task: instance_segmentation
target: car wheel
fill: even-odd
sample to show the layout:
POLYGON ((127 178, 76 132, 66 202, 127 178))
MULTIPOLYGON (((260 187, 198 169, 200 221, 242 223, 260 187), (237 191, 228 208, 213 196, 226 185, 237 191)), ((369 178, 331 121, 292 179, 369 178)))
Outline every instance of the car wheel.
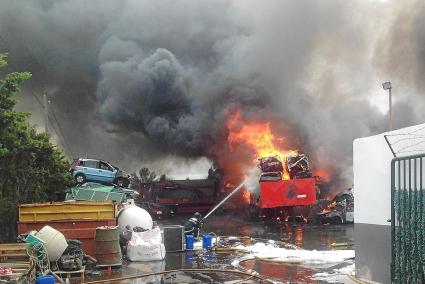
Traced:
POLYGON ((338 216, 336 216, 332 218, 332 223, 335 224, 342 224, 343 222, 342 218, 338 216))
POLYGON ((84 174, 79 173, 75 175, 75 180, 77 184, 84 184, 86 182, 86 178, 84 174))

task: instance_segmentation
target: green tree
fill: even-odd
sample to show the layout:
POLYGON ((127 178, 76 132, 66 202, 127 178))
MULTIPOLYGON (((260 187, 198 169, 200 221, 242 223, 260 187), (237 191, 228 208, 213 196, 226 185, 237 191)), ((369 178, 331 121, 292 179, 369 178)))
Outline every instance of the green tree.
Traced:
POLYGON ((139 175, 142 183, 151 183, 156 177, 156 173, 154 171, 150 171, 149 168, 144 167, 139 170, 139 175))
POLYGON ((137 173, 132 173, 130 177, 130 188, 137 191, 141 194, 141 198, 143 199, 147 197, 146 194, 152 186, 152 183, 156 177, 156 173, 154 171, 150 171, 150 169, 145 167, 144 167, 139 170, 139 175, 135 174, 137 173))
MULTIPOLYGON (((0 79, 0 227, 3 231, 0 235, 0 243, 13 241, 16 236, 16 224, 18 217, 18 205, 24 203, 55 201, 69 183, 71 178, 67 170, 68 165, 62 152, 49 142, 49 135, 45 133, 37 133, 36 128, 27 121, 29 114, 15 111, 16 101, 13 97, 21 91, 21 83, 30 78, 31 74, 27 72, 15 72, 6 75, 0 79)), ((0 54, 0 68, 7 65, 5 54, 0 54)))

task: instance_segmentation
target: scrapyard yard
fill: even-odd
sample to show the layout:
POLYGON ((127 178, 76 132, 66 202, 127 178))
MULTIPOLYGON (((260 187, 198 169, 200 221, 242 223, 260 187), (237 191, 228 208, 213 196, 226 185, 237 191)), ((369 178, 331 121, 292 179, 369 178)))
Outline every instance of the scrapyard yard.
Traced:
MULTIPOLYGON (((216 248, 209 251, 203 251, 201 247, 193 251, 168 253, 163 261, 143 262, 126 262, 122 269, 113 270, 111 274, 104 270, 100 276, 87 276, 85 280, 90 281, 108 278, 123 278, 169 270, 192 269, 215 269, 224 271, 205 271, 195 272, 174 271, 163 275, 148 276, 129 280, 121 280, 115 283, 237 283, 241 281, 245 283, 356 283, 348 275, 354 273, 353 224, 338 225, 300 224, 254 222, 242 217, 237 212, 212 217, 204 227, 204 232, 213 232, 219 236, 221 240, 220 248, 216 248), (281 247, 289 250, 293 253, 284 253, 284 259, 274 261, 257 259, 264 253, 269 257, 273 257, 273 252, 280 253, 275 247, 281 247), (264 279, 250 279, 245 281, 254 270, 264 279), (247 275, 237 275, 225 270, 236 270, 247 272, 247 275), (306 249, 305 253, 295 252, 299 249, 306 249), (253 251, 257 253, 257 258, 253 255, 253 251), (223 217, 226 221, 223 225, 223 217)), ((164 225, 184 223, 186 215, 168 220, 161 220, 159 224, 164 225)))
POLYGON ((425 4, 417 0, 310 1, 176 0, 17 0, 0 2, 0 283, 39 284, 70 283, 382 283, 425 283, 425 126, 424 122, 425 4))

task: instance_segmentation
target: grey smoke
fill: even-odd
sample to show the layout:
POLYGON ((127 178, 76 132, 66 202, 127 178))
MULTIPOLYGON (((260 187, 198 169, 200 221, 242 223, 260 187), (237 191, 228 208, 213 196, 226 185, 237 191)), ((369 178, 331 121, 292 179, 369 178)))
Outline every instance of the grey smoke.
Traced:
POLYGON ((423 90, 421 77, 425 68, 423 21, 424 5, 416 1, 406 1, 402 3, 367 1, 352 3, 329 1, 146 1, 45 1, 0 1, 0 51, 9 51, 11 68, 32 71, 35 77, 27 87, 21 108, 41 112, 40 106, 30 106, 27 101, 36 103, 29 93, 48 92, 74 156, 97 156, 134 169, 142 164, 154 164, 157 159, 168 169, 167 157, 187 159, 213 158, 210 149, 226 135, 223 126, 228 110, 241 109, 246 119, 273 120, 278 131, 290 136, 287 146, 299 148, 310 154, 315 164, 332 168, 337 171, 340 182, 350 182, 352 140, 357 137, 377 134, 387 128, 386 115, 371 102, 371 97, 385 95, 379 84, 384 80, 391 80, 399 91, 395 107, 397 127, 421 122, 418 109, 425 104, 419 92, 423 90), (402 91, 406 92, 406 99, 399 98, 402 91), (409 102, 410 97, 416 99, 414 104, 409 102))

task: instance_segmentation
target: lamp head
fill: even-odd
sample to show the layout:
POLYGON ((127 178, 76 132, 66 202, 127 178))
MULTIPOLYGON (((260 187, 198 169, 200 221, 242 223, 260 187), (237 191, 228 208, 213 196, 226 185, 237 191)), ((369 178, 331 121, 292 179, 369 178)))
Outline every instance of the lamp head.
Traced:
POLYGON ((388 82, 384 82, 382 85, 384 90, 388 90, 392 88, 391 82, 389 80, 388 82))

